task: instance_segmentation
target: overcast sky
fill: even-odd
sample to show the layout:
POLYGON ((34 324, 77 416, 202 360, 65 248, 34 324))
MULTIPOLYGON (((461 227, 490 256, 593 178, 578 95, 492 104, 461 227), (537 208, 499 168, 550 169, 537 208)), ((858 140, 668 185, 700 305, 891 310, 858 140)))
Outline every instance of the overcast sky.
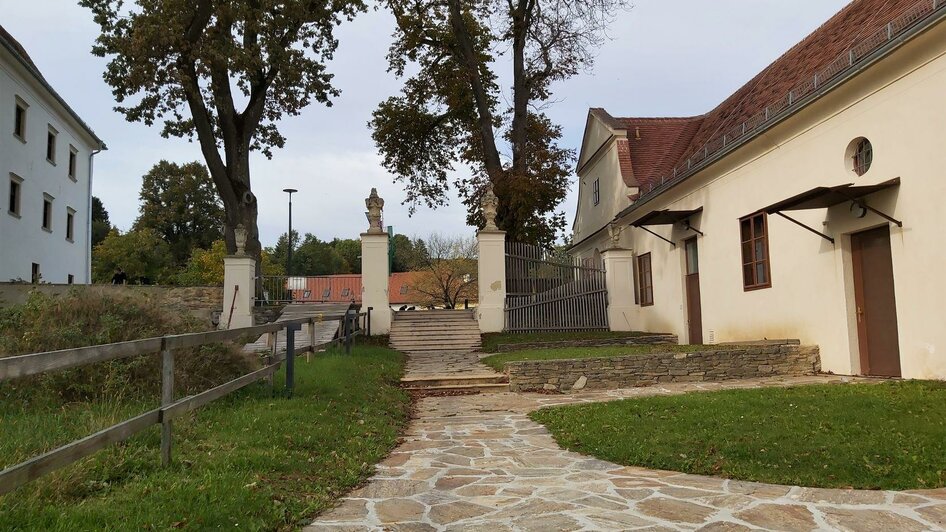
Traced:
MULTIPOLYGON (((634 0, 634 8, 618 16, 610 31, 611 39, 600 49, 593 71, 557 85, 549 115, 564 127, 564 144, 579 148, 588 107, 603 107, 615 116, 685 116, 706 113, 848 2, 842 0, 634 0)), ((286 226, 286 195, 280 191, 290 186, 300 191, 294 198, 294 227, 326 240, 336 236, 354 238, 365 229, 364 199, 374 186, 386 201, 385 222, 403 234, 423 236, 431 232, 467 233, 464 211, 458 201, 435 211, 423 208, 409 218, 402 189, 382 167, 366 124, 377 103, 399 91, 401 81, 386 72, 385 56, 393 26, 393 18, 383 11, 370 11, 338 29, 340 47, 330 68, 342 93, 331 108, 315 104, 280 125, 288 144, 271 161, 257 154, 252 161, 252 183, 260 204, 259 223, 263 245, 271 245, 286 226)), ((127 122, 111 108, 115 105, 109 88, 101 79, 106 61, 89 54, 98 30, 89 13, 71 0, 0 0, 0 23, 21 42, 50 83, 108 145, 108 150, 96 156, 93 193, 102 199, 115 225, 126 231, 137 216, 137 199, 142 176, 160 159, 182 162, 202 160, 197 144, 160 138, 158 129, 127 122)), ((574 215, 577 187, 573 188, 563 208, 570 222, 574 215)))

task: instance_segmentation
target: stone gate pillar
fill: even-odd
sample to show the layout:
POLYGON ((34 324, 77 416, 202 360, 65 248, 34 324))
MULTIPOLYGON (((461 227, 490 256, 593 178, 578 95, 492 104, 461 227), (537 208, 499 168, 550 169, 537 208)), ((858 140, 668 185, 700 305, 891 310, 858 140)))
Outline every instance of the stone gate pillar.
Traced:
POLYGON ((602 260, 604 265, 608 300, 608 311, 609 327, 611 331, 632 331, 632 317, 635 313, 634 294, 633 251, 626 249, 613 247, 602 252, 602 260))
POLYGON ((246 230, 242 225, 238 225, 234 232, 237 248, 236 254, 224 257, 224 273, 223 306, 220 321, 220 327, 224 329, 233 329, 254 326, 252 311, 255 292, 256 272, 256 263, 255 258, 245 254, 246 230))
POLYGON ((361 256, 362 274, 362 311, 367 312, 368 307, 372 307, 370 319, 372 334, 388 334, 391 326, 391 310, 389 301, 389 261, 388 257, 389 249, 389 237, 382 227, 381 214, 384 203, 383 199, 378 196, 376 189, 372 188, 370 195, 366 200, 368 212, 369 227, 367 232, 361 234, 362 251, 361 256))
POLYGON ((482 200, 482 207, 486 222, 485 228, 477 233, 478 253, 478 302, 477 313, 479 328, 482 333, 503 331, 505 327, 506 274, 505 265, 505 243, 506 233, 498 229, 495 223, 496 210, 498 206, 498 200, 490 186, 482 200))

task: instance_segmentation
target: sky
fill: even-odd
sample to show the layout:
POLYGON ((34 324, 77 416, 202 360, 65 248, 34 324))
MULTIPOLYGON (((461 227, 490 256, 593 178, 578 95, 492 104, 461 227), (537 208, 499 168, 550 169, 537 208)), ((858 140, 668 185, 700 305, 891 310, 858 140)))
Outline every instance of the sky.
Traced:
MULTIPOLYGON (((602 107, 615 116, 691 116, 709 111, 844 6, 848 0, 792 0, 789 10, 784 0, 632 0, 633 6, 617 15, 591 69, 554 86, 554 102, 546 113, 564 128, 563 144, 578 151, 589 107, 602 107)), ((288 144, 270 160, 256 153, 251 160, 251 184, 258 198, 260 237, 264 246, 272 245, 287 227, 287 187, 300 190, 293 197, 293 228, 325 240, 356 237, 367 228, 364 200, 374 186, 385 201, 385 224, 395 226, 395 232, 422 237, 433 232, 470 235, 463 206, 453 195, 450 205, 433 210, 423 207, 409 217, 403 189, 383 167, 366 123, 379 102, 398 93, 403 82, 387 71, 386 56, 394 19, 383 10, 371 10, 337 29, 340 46, 330 67, 336 87, 343 91, 330 108, 316 103, 279 124, 288 144)), ((90 13, 70 0, 0 0, 0 23, 20 41, 49 82, 109 147, 95 158, 93 194, 101 198, 114 225, 126 231, 137 217, 141 177, 161 158, 180 163, 202 159, 198 146, 183 139, 163 139, 158 128, 128 122, 112 109, 116 103, 102 77, 106 61, 89 53, 98 32, 90 13)), ((561 208, 572 221, 577 199, 576 176, 571 191, 561 208)), ((502 78, 508 79, 509 64, 497 64, 502 78)))

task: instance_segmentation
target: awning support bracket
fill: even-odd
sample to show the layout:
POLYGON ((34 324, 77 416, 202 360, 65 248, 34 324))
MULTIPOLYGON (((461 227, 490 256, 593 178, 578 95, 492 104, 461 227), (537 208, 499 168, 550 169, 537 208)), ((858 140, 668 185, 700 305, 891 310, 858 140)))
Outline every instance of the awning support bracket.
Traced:
POLYGON ((660 239, 665 241, 670 244, 672 245, 670 246, 676 247, 676 244, 672 241, 648 229, 644 226, 635 226, 655 236, 660 239))
POLYGON ((835 239, 832 237, 814 229, 805 224, 786 215, 780 211, 776 211, 775 213, 784 218, 815 234, 820 236, 835 245, 835 239))
POLYGON ((691 230, 695 232, 701 236, 705 236, 705 234, 699 230, 691 226, 690 223, 689 219, 688 219, 684 221, 684 226, 686 230, 691 230))

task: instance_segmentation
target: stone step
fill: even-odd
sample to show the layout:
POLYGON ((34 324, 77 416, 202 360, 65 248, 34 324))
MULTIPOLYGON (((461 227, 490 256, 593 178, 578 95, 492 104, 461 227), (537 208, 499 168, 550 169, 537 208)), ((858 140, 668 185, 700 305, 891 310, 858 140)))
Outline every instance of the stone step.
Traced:
POLYGON ((461 331, 479 334, 479 327, 475 325, 458 324, 454 326, 445 325, 441 324, 431 325, 399 324, 393 324, 391 331, 394 332, 424 331, 461 331))
POLYGON ((428 387, 421 386, 417 387, 408 386, 403 388, 408 391, 442 393, 447 392, 465 392, 488 393, 499 393, 509 391, 509 385, 504 383, 497 383, 495 384, 479 384, 457 385, 432 386, 428 387))
POLYGON ((464 332, 438 331, 412 331, 410 332, 400 332, 389 335, 395 339, 406 338, 429 339, 446 338, 471 339, 480 340, 480 334, 464 332))
POLYGON ((480 349, 480 344, 470 342, 470 343, 457 342, 447 343, 443 342, 433 343, 403 342, 392 342, 391 347, 396 350, 403 351, 470 351, 480 349))
POLYGON ((402 384, 416 388, 425 387, 460 386, 466 386, 484 384, 508 384, 508 378, 502 374, 486 374, 482 375, 465 376, 447 375, 436 375, 417 377, 406 377, 401 379, 402 384))

